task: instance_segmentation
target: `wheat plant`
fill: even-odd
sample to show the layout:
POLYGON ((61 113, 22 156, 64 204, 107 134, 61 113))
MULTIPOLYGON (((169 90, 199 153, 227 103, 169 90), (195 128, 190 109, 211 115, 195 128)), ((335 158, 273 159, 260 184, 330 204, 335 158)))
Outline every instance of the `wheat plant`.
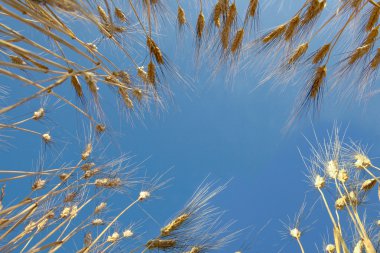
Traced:
MULTIPOLYGON (((175 26, 178 39, 193 40, 191 49, 194 54, 196 68, 201 69, 202 63, 211 66, 211 75, 220 75, 224 67, 228 83, 236 76, 248 71, 263 75, 259 86, 273 79, 278 86, 298 82, 301 87, 288 123, 289 127, 306 113, 318 111, 324 91, 343 86, 338 97, 354 96, 358 101, 372 95, 378 76, 380 57, 378 42, 380 3, 372 0, 346 0, 342 1, 310 0, 300 1, 298 10, 281 24, 267 31, 260 27, 260 15, 277 4, 276 1, 195 0, 191 5, 187 1, 134 0, 1 0, 0 43, 0 72, 4 86, 0 86, 1 103, 0 114, 0 143, 3 149, 12 149, 11 138, 19 138, 18 134, 33 135, 41 140, 41 156, 37 170, 2 170, 0 181, 3 185, 0 197, 0 252, 53 252, 75 248, 76 252, 94 252, 127 251, 135 252, 164 251, 195 253, 219 250, 234 239, 238 233, 230 230, 233 222, 224 222, 221 211, 210 204, 211 199, 226 187, 203 182, 181 211, 168 222, 154 237, 147 239, 136 231, 145 226, 138 223, 127 225, 119 221, 137 206, 145 212, 144 203, 152 199, 170 181, 166 173, 150 178, 142 174, 127 154, 108 160, 102 137, 112 132, 111 118, 124 117, 129 125, 133 118, 143 119, 145 113, 165 109, 172 96, 170 86, 178 83, 188 86, 194 86, 191 81, 161 48, 160 35, 165 35, 165 26, 175 26), (67 161, 56 167, 45 166, 44 160, 51 157, 65 157, 57 147, 77 129, 59 129, 50 119, 60 114, 83 125, 86 133, 72 139, 80 149, 75 162, 67 161), (28 191, 7 202, 7 184, 25 183, 29 178, 33 180, 28 191), (107 199, 117 194, 128 197, 126 203, 117 207, 117 213, 109 215, 107 199), (112 94, 113 101, 109 101, 106 94, 112 94), (237 8, 243 1, 244 8, 237 8)), ((326 252, 376 252, 376 239, 358 208, 369 191, 378 183, 377 168, 368 157, 365 149, 355 143, 343 144, 335 131, 327 141, 312 147, 312 157, 305 160, 312 184, 319 194, 332 224, 333 241, 326 245, 326 252), (325 189, 330 186, 336 191, 334 206, 326 196, 325 189), (343 216, 347 216, 353 231, 350 235, 341 222, 343 216)), ((305 252, 301 239, 304 233, 299 226, 290 226, 288 232, 305 252)))

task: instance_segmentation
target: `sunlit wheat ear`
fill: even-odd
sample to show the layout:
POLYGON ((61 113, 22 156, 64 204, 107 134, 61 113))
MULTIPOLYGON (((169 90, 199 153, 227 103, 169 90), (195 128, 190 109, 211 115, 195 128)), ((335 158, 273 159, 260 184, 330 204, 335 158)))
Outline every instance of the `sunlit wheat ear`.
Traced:
POLYGON ((141 201, 145 201, 151 197, 151 193, 148 191, 141 191, 139 194, 138 200, 141 201))
POLYGON ((314 181, 314 186, 318 189, 320 189, 324 188, 325 184, 325 178, 319 175, 316 175, 314 181))
POLYGON ((109 18, 107 14, 106 13, 106 12, 102 7, 98 5, 97 8, 98 13, 103 23, 107 24, 109 22, 109 18))
POLYGON ((115 8, 114 12, 116 17, 117 17, 119 21, 125 23, 123 22, 127 22, 127 20, 126 16, 123 11, 119 8, 115 7, 115 8))
POLYGON ((325 58, 330 50, 331 44, 326 44, 321 47, 312 55, 311 59, 313 64, 318 64, 322 62, 325 58))
POLYGON ((332 160, 328 161, 325 167, 325 169, 326 175, 327 175, 332 179, 336 179, 338 177, 339 171, 339 165, 337 160, 332 160))
POLYGON ((358 169, 365 169, 371 166, 371 161, 366 155, 361 153, 358 153, 354 155, 355 162, 354 160, 354 166, 358 169))
POLYGON ((376 42, 379 32, 379 26, 375 26, 377 27, 373 27, 363 42, 362 45, 370 45, 372 47, 375 42, 376 42))
POLYGON ((287 63, 290 65, 295 63, 305 54, 308 49, 309 45, 308 43, 303 43, 296 48, 293 53, 289 58, 287 63))
POLYGON ((122 180, 119 178, 98 178, 100 179, 96 179, 94 183, 96 187, 103 188, 116 188, 121 186, 122 184, 122 180))
POLYGON ((89 179, 96 175, 100 173, 101 170, 99 168, 96 168, 92 169, 85 171, 83 178, 85 179, 89 179))
POLYGON ((173 231, 177 230, 183 223, 187 221, 190 216, 190 214, 186 214, 186 213, 179 216, 167 225, 161 229, 161 236, 165 237, 166 236, 170 235, 173 231))
POLYGON ((64 207, 60 214, 60 218, 64 219, 67 218, 75 218, 77 215, 78 211, 78 207, 77 205, 73 205, 73 206, 64 207))
POLYGON ((106 209, 107 205, 107 204, 106 202, 102 202, 98 205, 97 205, 94 211, 94 214, 98 214, 102 212, 106 209))
POLYGON ((293 39, 297 32, 299 24, 300 24, 300 20, 301 20, 299 15, 297 15, 293 17, 286 26, 286 29, 284 35, 284 39, 287 41, 289 41, 293 39))
POLYGON ((367 36, 361 46, 355 49, 348 59, 348 65, 352 65, 356 63, 366 55, 370 52, 375 42, 378 35, 379 26, 378 28, 378 26, 374 28, 373 28, 369 34, 367 36))
POLYGON ((160 49, 151 37, 147 36, 147 41, 146 41, 148 48, 150 52, 155 58, 156 62, 159 64, 164 64, 164 59, 162 53, 160 49))
POLYGON ((229 6, 226 19, 223 25, 223 27, 221 33, 221 42, 223 50, 226 50, 228 47, 230 40, 230 35, 232 27, 235 23, 237 19, 237 11, 235 3, 233 3, 229 6))
POLYGON ((186 17, 184 9, 180 6, 178 6, 177 13, 177 22, 180 29, 187 23, 186 18, 186 17))
POLYGON ((286 29, 286 25, 284 24, 282 24, 277 27, 270 32, 261 39, 264 44, 266 44, 274 41, 282 36, 286 29))
POLYGON ((196 25, 196 33, 197 41, 200 41, 202 37, 204 31, 205 25, 205 18, 203 12, 201 11, 198 16, 197 22, 196 25))
POLYGON ((83 73, 86 84, 87 84, 90 91, 95 99, 97 99, 98 95, 98 90, 96 78, 94 73, 90 72, 86 72, 84 74, 83 73))
POLYGON ((84 98, 84 96, 83 92, 82 87, 77 76, 76 75, 72 75, 74 76, 71 76, 71 83, 74 88, 76 94, 81 100, 82 102, 84 98))
POLYGON ((340 169, 338 173, 338 180, 343 183, 347 182, 348 178, 349 180, 349 175, 347 171, 344 169, 340 169))
POLYGON ((118 232, 113 232, 112 235, 107 237, 106 241, 110 243, 113 243, 117 241, 118 239, 119 241, 120 235, 118 232))
POLYGON ((81 168, 83 171, 87 171, 91 169, 95 166, 95 163, 91 162, 89 163, 84 163, 81 167, 81 168))
POLYGON ((38 120, 43 118, 45 116, 45 112, 44 108, 39 108, 38 110, 34 112, 32 117, 34 120, 38 120))
POLYGON ((175 248, 176 244, 176 241, 172 239, 167 240, 163 239, 154 239, 149 241, 148 241, 145 246, 149 249, 168 250, 175 248))
POLYGON ((315 101, 318 102, 318 97, 320 97, 320 91, 325 80, 327 70, 326 65, 324 65, 319 67, 318 67, 315 72, 314 76, 311 81, 310 90, 308 91, 307 98, 305 99, 309 100, 310 99, 315 101))
POLYGON ((326 245, 325 249, 326 253, 335 253, 336 249, 335 245, 333 244, 330 244, 326 245))
POLYGON ((250 0, 249 3, 246 13, 244 23, 246 26, 250 21, 254 23, 255 28, 257 28, 257 21, 259 17, 259 0, 250 0))
POLYGON ((378 22, 380 14, 380 8, 376 6, 372 6, 372 8, 369 14, 368 19, 365 25, 365 29, 367 32, 371 31, 378 22))
POLYGON ((239 52, 242 47, 242 44, 244 36, 244 28, 240 28, 236 33, 231 45, 231 53, 233 54, 237 54, 235 53, 239 52))
POLYGON ((223 5, 222 1, 218 1, 215 5, 213 9, 212 16, 212 20, 214 25, 218 28, 219 28, 221 24, 220 19, 220 17, 223 11, 223 5))
POLYGON ((40 178, 38 179, 33 183, 32 187, 32 191, 40 190, 40 189, 44 188, 46 184, 46 180, 44 180, 40 178))
POLYGON ((91 154, 93 149, 93 148, 91 143, 88 143, 85 148, 83 152, 82 153, 81 157, 83 161, 87 160, 91 154))
POLYGON ((147 84, 149 83, 148 76, 147 72, 145 71, 143 66, 139 67, 137 69, 137 75, 141 80, 142 82, 147 84))
POLYGON ((43 140, 46 144, 51 143, 53 141, 51 135, 48 133, 43 133, 45 134, 41 134, 43 135, 41 136, 43 140))
POLYGON ((294 229, 290 229, 289 233, 291 237, 292 237, 296 239, 300 239, 302 234, 301 231, 297 228, 292 228, 294 229))
POLYGON ((134 107, 133 102, 130 98, 128 94, 127 88, 125 87, 120 87, 119 86, 118 91, 121 96, 123 101, 126 106, 126 107, 130 109, 134 107))
POLYGON ((327 73, 326 65, 322 65, 315 68, 314 74, 311 76, 306 85, 302 90, 300 94, 301 99, 297 103, 296 107, 294 108, 286 128, 290 128, 297 118, 301 117, 303 113, 309 112, 311 106, 314 113, 316 111, 319 109, 319 103, 322 97, 324 84, 327 73))
POLYGON ((338 198, 335 202, 335 209, 338 210, 343 210, 348 202, 348 200, 347 196, 345 196, 338 198))
POLYGON ((105 223, 102 219, 98 218, 95 219, 94 218, 91 222, 91 225, 96 226, 101 226, 105 224, 105 223))
POLYGON ((311 0, 304 14, 302 15, 301 19, 301 23, 302 25, 306 25, 310 23, 318 17, 326 6, 326 0, 311 0))
POLYGON ((350 191, 348 195, 349 204, 352 206, 356 208, 360 203, 360 200, 357 192, 355 191, 350 191))
POLYGON ((372 189, 376 184, 377 183, 376 179, 368 179, 366 180, 362 183, 362 184, 360 188, 360 190, 364 191, 368 191, 372 189))

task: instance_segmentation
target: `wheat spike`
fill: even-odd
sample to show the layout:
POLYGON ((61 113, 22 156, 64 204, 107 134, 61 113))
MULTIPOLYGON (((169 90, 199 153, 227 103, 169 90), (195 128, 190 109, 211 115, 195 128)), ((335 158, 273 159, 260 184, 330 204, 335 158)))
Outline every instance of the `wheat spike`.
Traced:
POLYGON ((259 1, 260 0, 250 0, 248 9, 248 13, 250 17, 254 17, 256 15, 258 7, 259 1))
POLYGON ((103 23, 108 24, 109 20, 109 18, 105 11, 101 6, 97 6, 98 13, 100 17, 103 22, 103 23))
POLYGON ((190 216, 190 214, 183 214, 179 216, 167 225, 161 229, 161 236, 168 236, 174 231, 178 229, 190 216))
POLYGON ((298 28, 298 26, 300 22, 300 17, 299 15, 295 15, 297 16, 293 17, 287 25, 286 30, 284 34, 284 37, 286 41, 288 41, 292 39, 296 32, 298 28))
POLYGON ((89 142, 86 146, 86 147, 81 156, 83 161, 88 159, 88 158, 90 155, 92 151, 92 144, 90 143, 89 142))
POLYGON ((154 239, 152 240, 151 240, 146 243, 146 247, 149 249, 158 249, 167 250, 172 248, 176 246, 176 241, 174 240, 166 240, 158 239, 154 239))
POLYGON ((301 22, 302 25, 305 25, 309 23, 321 13, 326 6, 326 0, 311 0, 311 2, 306 12, 303 16, 301 22))
POLYGON ((221 34, 221 41, 222 47, 225 51, 228 47, 230 34, 231 27, 229 26, 224 26, 221 34))
POLYGON ((365 29, 367 32, 371 31, 373 28, 377 23, 379 19, 380 13, 380 8, 374 5, 370 13, 368 20, 366 24, 365 29))
POLYGON ((369 179, 365 180, 362 184, 360 189, 364 191, 368 191, 372 189, 376 184, 377 183, 376 179, 369 179))
POLYGON ((111 188, 115 188, 121 186, 122 182, 120 178, 99 178, 101 179, 96 179, 94 183, 96 187, 111 188))
POLYGON ((376 53, 373 59, 372 59, 370 63, 370 67, 373 69, 375 69, 379 66, 380 62, 380 48, 378 48, 376 53))
POLYGON ((322 46, 315 54, 312 59, 312 63, 315 64, 317 64, 323 61, 328 52, 329 52, 331 44, 330 46, 330 44, 326 44, 322 46))
POLYGON ((293 64, 300 59, 301 56, 305 54, 308 48, 308 43, 304 43, 297 47, 297 48, 293 54, 290 57, 288 61, 288 64, 293 64))
POLYGON ((196 27, 196 35, 198 39, 201 39, 202 38, 203 30, 204 32, 205 22, 205 18, 203 13, 202 10, 198 16, 196 27))
POLYGON ((178 6, 177 15, 177 17, 178 23, 180 27, 186 24, 186 17, 184 9, 180 6, 178 6))
POLYGON ((127 20, 126 16, 125 15, 122 10, 116 7, 115 6, 115 10, 114 13, 115 11, 115 16, 122 22, 126 22, 127 20))
POLYGON ((124 102, 128 109, 129 107, 130 109, 134 107, 133 103, 129 96, 126 88, 121 87, 120 86, 118 90, 124 102))
POLYGON ((317 68, 312 84, 310 92, 310 97, 314 99, 316 98, 319 93, 321 86, 326 76, 327 69, 325 65, 317 68))
POLYGON ((150 53, 154 55, 156 60, 158 64, 164 64, 164 59, 162 53, 160 49, 151 37, 147 36, 147 45, 150 51, 150 53))
POLYGON ((360 47, 359 47, 353 52, 349 58, 348 63, 350 65, 354 64, 356 62, 368 53, 370 49, 370 45, 365 45, 360 47))
POLYGON ((376 41, 379 31, 379 26, 375 26, 377 27, 372 28, 370 32, 368 34, 366 38, 363 43, 363 45, 373 45, 376 41))
POLYGON ((221 24, 220 23, 220 16, 222 12, 222 3, 219 1, 218 1, 215 6, 213 12, 213 22, 215 26, 219 28, 221 24))
POLYGON ((261 40, 263 41, 261 42, 265 43, 265 44, 270 42, 281 36, 284 32, 286 28, 286 25, 284 24, 279 26, 273 30, 261 40))
POLYGON ((235 36, 231 45, 231 51, 232 53, 236 53, 241 46, 243 41, 244 33, 244 28, 242 28, 237 31, 235 36))

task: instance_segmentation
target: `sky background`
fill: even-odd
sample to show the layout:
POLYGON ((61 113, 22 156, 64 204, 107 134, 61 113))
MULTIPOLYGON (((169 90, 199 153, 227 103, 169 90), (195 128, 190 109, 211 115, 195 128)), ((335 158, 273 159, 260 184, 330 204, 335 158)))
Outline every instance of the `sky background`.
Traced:
MULTIPOLYGON (((258 230, 271 221, 248 252, 276 252, 284 247, 284 252, 299 252, 296 242, 288 238, 283 241, 280 231, 284 230, 280 221, 286 221, 297 212, 304 199, 311 206, 318 197, 308 184, 305 175, 306 171, 299 153, 309 154, 306 137, 315 143, 313 129, 322 138, 331 130, 335 122, 346 132, 346 136, 371 146, 371 155, 378 158, 380 149, 377 145, 380 134, 379 100, 375 97, 361 104, 353 100, 340 101, 333 95, 326 95, 320 112, 315 118, 303 118, 288 133, 283 130, 294 104, 298 86, 272 89, 274 82, 253 90, 260 80, 260 68, 254 65, 237 74, 233 80, 226 79, 222 71, 212 78, 210 74, 210 68, 206 63, 195 70, 193 39, 185 39, 179 45, 176 41, 176 32, 171 26, 159 39, 163 51, 190 81, 192 88, 180 83, 169 83, 174 95, 164 111, 145 113, 143 119, 124 120, 115 110, 112 96, 105 94, 102 98, 112 130, 105 138, 107 158, 126 153, 132 155, 135 163, 144 161, 141 167, 151 176, 171 169, 167 175, 174 178, 167 188, 157 193, 161 199, 153 200, 144 207, 162 226, 184 205, 198 185, 206 178, 224 183, 230 180, 227 188, 213 202, 226 212, 225 219, 237 220, 234 229, 254 227, 258 230)), ((62 131, 50 155, 63 150, 62 159, 67 162, 75 161, 75 152, 81 149, 84 142, 81 131, 82 123, 67 107, 51 106, 60 110, 59 116, 51 116, 52 133, 62 131)), ((14 146, 0 153, 1 160, 0 169, 15 169, 36 168, 41 145, 39 139, 23 133, 13 133, 9 142, 14 146)), ((304 223, 306 227, 314 222, 313 229, 302 237, 307 252, 315 252, 327 235, 327 215, 318 201, 314 215, 304 223)), ((261 29, 265 30, 287 20, 297 8, 297 4, 288 7, 286 2, 280 9, 278 2, 273 2, 261 11, 261 29)), ((232 252, 247 240, 243 234, 223 252, 232 252)), ((26 185, 9 186, 11 196, 31 186, 26 185)), ((151 234, 160 228, 154 224, 146 233, 151 234)), ((238 1, 240 13, 246 1, 238 1)), ((36 104, 30 103, 30 112, 34 111, 36 104)), ((114 201, 120 201, 123 195, 116 195, 114 201)), ((116 55, 116 63, 124 64, 116 55)), ((149 219, 142 214, 142 219, 149 223, 149 219)), ((4 79, 5 86, 13 86, 4 79)), ((127 215, 122 221, 130 222, 127 215)), ((17 111, 19 118, 24 114, 17 111)))

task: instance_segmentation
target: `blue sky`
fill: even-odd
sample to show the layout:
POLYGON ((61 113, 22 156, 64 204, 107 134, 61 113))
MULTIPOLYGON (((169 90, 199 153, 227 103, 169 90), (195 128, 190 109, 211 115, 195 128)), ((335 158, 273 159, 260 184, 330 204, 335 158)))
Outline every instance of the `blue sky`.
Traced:
MULTIPOLYGON (((221 71, 215 78, 211 77, 207 64, 200 67, 198 71, 194 68, 192 39, 185 40, 181 46, 174 50, 176 34, 173 29, 168 29, 159 40, 163 50, 172 60, 173 64, 180 66, 180 71, 190 80, 192 89, 182 84, 169 83, 174 95, 173 100, 168 102, 167 110, 156 113, 145 113, 144 120, 133 118, 133 125, 114 111, 113 97, 107 91, 102 99, 106 104, 106 111, 113 128, 110 134, 104 137, 104 145, 110 144, 105 154, 109 158, 125 153, 134 154, 133 161, 138 162, 145 160, 142 166, 149 176, 164 172, 172 167, 167 176, 175 178, 166 189, 157 193, 162 199, 151 201, 145 209, 162 225, 183 206, 197 186, 207 177, 211 180, 219 180, 225 182, 232 179, 226 190, 215 199, 215 204, 228 211, 224 218, 237 220, 235 229, 253 226, 259 229, 271 220, 269 225, 260 236, 250 252, 276 252, 285 246, 284 252, 298 252, 298 247, 292 239, 282 240, 278 230, 282 230, 281 220, 287 221, 287 216, 293 216, 298 210, 307 194, 307 201, 311 206, 318 197, 307 184, 304 167, 298 149, 307 155, 308 147, 305 138, 313 139, 313 129, 322 137, 332 128, 335 122, 348 130, 345 135, 373 146, 370 154, 376 157, 380 150, 376 145, 380 135, 379 103, 376 97, 371 98, 367 103, 360 104, 355 101, 338 101, 334 95, 326 95, 319 115, 314 118, 305 118, 297 122, 290 132, 284 133, 283 129, 291 112, 297 92, 296 86, 285 89, 271 89, 274 84, 270 83, 252 92, 253 88, 259 83, 260 73, 256 73, 254 66, 230 80, 226 80, 221 71)), ((2 151, 0 169, 19 169, 35 167, 40 147, 40 140, 26 134, 14 132, 10 141, 14 147, 7 151, 2 151)), ((51 115, 53 127, 52 134, 56 130, 61 136, 55 149, 60 150, 67 143, 61 159, 67 162, 75 161, 75 153, 84 145, 80 134, 78 140, 65 135, 77 135, 72 129, 81 127, 80 117, 76 115, 67 107, 59 108, 59 115, 51 115)), ((303 237, 305 247, 311 252, 315 252, 315 243, 320 246, 327 230, 325 210, 317 203, 316 213, 305 225, 318 220, 314 229, 303 237)), ((261 25, 264 30, 285 21, 296 10, 289 7, 273 16, 273 9, 269 6, 261 12, 261 25)), ((227 249, 231 252, 243 242, 238 240, 227 249)), ((147 234, 154 233, 154 229, 159 230, 158 225, 152 225, 147 234)), ((33 111, 37 103, 30 103, 30 111, 33 111)), ((149 223, 149 219, 142 214, 142 219, 149 223)), ((9 189, 18 189, 19 187, 9 185, 9 189)), ((13 86, 4 79, 0 82, 13 86)), ((128 215, 122 221, 128 222, 128 215)), ((57 151, 47 151, 53 155, 57 151)))

